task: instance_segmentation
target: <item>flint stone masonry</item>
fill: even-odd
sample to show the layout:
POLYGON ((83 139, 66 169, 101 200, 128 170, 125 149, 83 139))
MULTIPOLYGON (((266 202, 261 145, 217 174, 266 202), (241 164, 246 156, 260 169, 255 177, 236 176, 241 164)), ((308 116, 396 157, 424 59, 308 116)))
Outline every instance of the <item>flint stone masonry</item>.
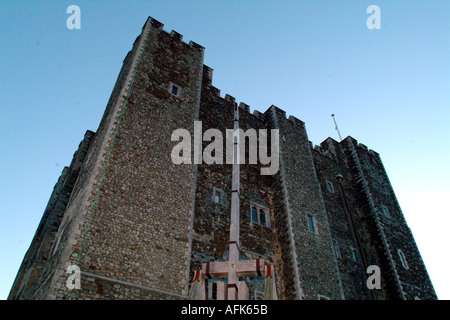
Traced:
MULTIPOLYGON (((171 133, 180 127, 193 133, 194 121, 202 121, 202 133, 209 129, 219 129, 226 140, 225 130, 233 128, 233 109, 237 99, 213 86, 213 69, 203 64, 204 48, 194 42, 184 43, 181 33, 163 31, 163 24, 149 17, 125 59, 97 131, 87 131, 69 167, 65 167, 55 187, 34 238, 19 270, 8 299, 187 299, 194 271, 204 263, 228 261, 232 166, 228 164, 172 164, 170 151, 179 142, 171 141, 171 133), (81 288, 69 290, 66 285, 70 275, 66 270, 71 264, 80 267, 81 288), (222 198, 218 204, 214 197, 214 190, 220 190, 222 198)), ((262 259, 275 267, 276 291, 279 299, 395 299, 437 299, 423 261, 403 215, 379 155, 350 137, 338 142, 329 138, 314 148, 308 139, 305 123, 273 105, 264 112, 254 111, 245 102, 238 102, 242 130, 279 129, 280 163, 276 175, 260 175, 261 164, 248 164, 248 152, 240 174, 240 260, 262 259), (381 270, 381 289, 369 290, 366 285, 368 265, 378 265, 381 270), (252 222, 252 205, 267 209, 266 226, 252 222), (403 267, 398 250, 404 253, 408 268, 403 267), (308 215, 314 222, 314 233, 308 228, 308 215)), ((241 277, 247 284, 250 299, 257 299, 264 290, 264 276, 241 277)), ((198 148, 203 150, 210 142, 204 141, 198 148)))

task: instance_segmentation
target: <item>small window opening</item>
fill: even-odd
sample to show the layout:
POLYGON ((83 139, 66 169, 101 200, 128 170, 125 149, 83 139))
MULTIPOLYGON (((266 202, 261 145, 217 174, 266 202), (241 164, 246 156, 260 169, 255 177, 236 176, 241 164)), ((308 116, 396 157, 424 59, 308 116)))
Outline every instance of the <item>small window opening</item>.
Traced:
POLYGON ((264 226, 266 226, 266 214, 264 210, 260 209, 259 211, 260 217, 260 224, 264 226))
POLYGON ((221 192, 217 192, 216 190, 215 195, 215 201, 216 203, 220 203, 222 202, 221 199, 221 192))
POLYGON ((351 252, 352 258, 354 262, 358 262, 359 261, 358 258, 357 250, 354 248, 350 248, 351 252))
POLYGON ((258 216, 256 207, 252 206, 252 222, 254 223, 258 223, 258 216))
POLYGON ((402 266, 407 270, 409 269, 408 262, 407 264, 406 258, 403 252, 401 251, 403 250, 398 249, 398 255, 399 255, 402 266))
POLYGON ((181 87, 175 84, 171 83, 170 82, 169 89, 169 93, 170 93, 175 96, 178 97, 180 96, 181 92, 181 87))
POLYGON ((307 220, 308 226, 310 232, 315 233, 314 218, 313 216, 308 214, 307 216, 307 220))
POLYGON ((224 205, 225 203, 225 194, 223 190, 215 187, 213 187, 213 197, 212 199, 215 203, 224 205))
POLYGON ((330 193, 334 193, 334 188, 333 184, 329 181, 327 179, 326 184, 327 189, 330 193))
POLYGON ((269 209, 255 204, 251 204, 251 223, 259 224, 260 225, 266 227, 270 227, 269 218, 269 209))

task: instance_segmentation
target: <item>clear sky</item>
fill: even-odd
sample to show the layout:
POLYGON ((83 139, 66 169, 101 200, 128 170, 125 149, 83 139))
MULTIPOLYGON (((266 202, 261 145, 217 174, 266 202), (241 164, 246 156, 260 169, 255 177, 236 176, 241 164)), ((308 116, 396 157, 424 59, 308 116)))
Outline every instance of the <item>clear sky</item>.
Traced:
POLYGON ((450 231, 450 209, 447 201, 450 196, 450 1, 342 1, 248 1, 127 1, 123 0, 107 1, 35 1, 0 1, 0 151, 0 299, 6 299, 23 257, 30 244, 53 188, 64 166, 69 165, 73 155, 86 130, 96 130, 124 59, 149 15, 161 21, 168 32, 174 30, 184 35, 183 41, 194 41, 205 47, 205 64, 214 69, 213 85, 221 89, 222 95, 228 94, 262 112, 273 104, 305 122, 310 140, 317 145, 329 136, 339 140, 331 116, 334 112, 342 137, 351 136, 380 154, 407 222, 413 233, 439 298, 450 299, 449 257, 450 231), (81 30, 68 30, 66 8, 73 3, 81 8, 81 30), (381 11, 381 29, 369 30, 366 25, 368 5, 378 5, 381 11))

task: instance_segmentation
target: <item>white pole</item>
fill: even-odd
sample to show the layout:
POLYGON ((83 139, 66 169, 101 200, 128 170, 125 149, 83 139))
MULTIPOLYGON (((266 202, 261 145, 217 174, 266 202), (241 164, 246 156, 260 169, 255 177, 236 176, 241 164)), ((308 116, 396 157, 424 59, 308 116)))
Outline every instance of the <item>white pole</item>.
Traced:
POLYGON ((337 125, 336 121, 334 117, 336 115, 332 114, 331 116, 332 116, 334 121, 335 127, 336 131, 337 130, 340 141, 342 141, 342 138, 337 125))
POLYGON ((229 256, 228 287, 228 300, 236 300, 238 296, 238 279, 236 271, 237 263, 239 260, 239 223, 240 205, 239 201, 240 183, 240 164, 239 131, 239 112, 237 104, 235 102, 234 111, 234 115, 233 156, 232 179, 232 191, 231 206, 230 229, 229 256))

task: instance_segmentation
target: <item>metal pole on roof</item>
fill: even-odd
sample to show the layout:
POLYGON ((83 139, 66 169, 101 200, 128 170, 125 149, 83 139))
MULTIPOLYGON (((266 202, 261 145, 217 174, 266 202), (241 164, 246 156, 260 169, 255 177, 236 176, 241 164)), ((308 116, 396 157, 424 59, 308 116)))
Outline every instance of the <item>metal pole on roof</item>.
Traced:
POLYGON ((342 141, 342 138, 340 133, 335 119, 335 115, 334 114, 330 115, 334 118, 333 119, 335 125, 335 129, 337 130, 339 137, 340 140, 338 141, 342 141))

